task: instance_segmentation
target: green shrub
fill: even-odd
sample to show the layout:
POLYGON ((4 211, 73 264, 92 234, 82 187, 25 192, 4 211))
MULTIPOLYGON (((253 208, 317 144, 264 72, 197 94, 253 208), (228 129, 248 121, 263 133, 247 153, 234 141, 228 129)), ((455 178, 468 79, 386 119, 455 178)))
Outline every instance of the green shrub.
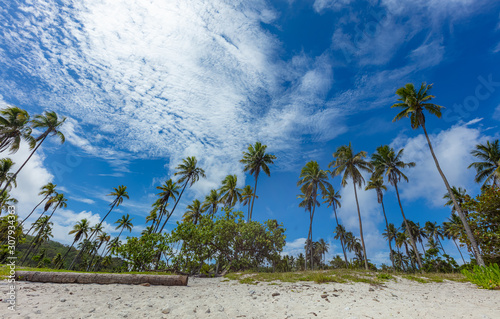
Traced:
POLYGON ((477 285, 482 288, 489 289, 500 289, 500 269, 498 264, 490 264, 490 266, 485 267, 475 266, 472 272, 470 272, 464 269, 462 272, 467 279, 471 282, 477 285))

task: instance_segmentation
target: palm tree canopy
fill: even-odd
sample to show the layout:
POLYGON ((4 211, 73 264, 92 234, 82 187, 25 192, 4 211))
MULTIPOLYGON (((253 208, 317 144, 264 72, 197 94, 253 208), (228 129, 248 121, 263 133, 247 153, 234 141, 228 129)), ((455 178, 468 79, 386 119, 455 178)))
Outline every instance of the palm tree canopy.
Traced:
POLYGON ((166 203, 171 197, 173 201, 176 201, 177 196, 179 195, 179 191, 180 187, 179 185, 172 181, 172 179, 168 179, 163 185, 155 187, 161 191, 156 195, 160 197, 160 199, 161 204, 162 204, 166 203))
POLYGON ((175 168, 179 171, 174 174, 175 176, 180 175, 181 177, 177 182, 182 183, 185 181, 189 181, 191 186, 198 181, 200 177, 206 178, 205 171, 201 168, 197 167, 197 161, 196 157, 192 156, 193 157, 188 157, 182 161, 182 163, 175 168))
MULTIPOLYGON (((249 205, 251 200, 254 195, 253 189, 250 185, 246 185, 242 190, 241 195, 242 204, 245 205, 249 205)), ((258 199, 258 196, 257 197, 258 199)))
POLYGON ((61 143, 65 143, 65 137, 63 133, 58 129, 62 126, 66 119, 66 116, 59 119, 57 114, 52 111, 45 111, 43 115, 36 115, 32 122, 32 128, 40 128, 45 129, 45 132, 36 139, 36 141, 40 141, 50 134, 55 135, 59 137, 61 143))
POLYGON ((318 194, 318 190, 321 190, 323 194, 327 193, 327 187, 332 185, 328 181, 328 171, 321 170, 318 163, 315 161, 309 161, 302 169, 296 186, 301 186, 301 192, 304 194, 309 195, 315 198, 318 194))
POLYGON ((73 228, 68 234, 72 235, 73 233, 75 238, 74 241, 79 241, 83 235, 86 239, 88 237, 88 233, 90 229, 90 225, 88 220, 86 219, 82 219, 82 220, 76 223, 73 227, 73 228))
POLYGON ((209 210, 207 209, 211 208, 211 215, 213 215, 216 213, 218 204, 220 203, 220 194, 217 190, 213 189, 212 189, 209 194, 205 197, 205 200, 202 207, 204 211, 209 210))
POLYGON ((491 143, 488 141, 484 144, 480 144, 476 145, 474 150, 471 151, 471 154, 475 157, 481 161, 471 163, 468 168, 474 167, 476 170, 475 182, 480 183, 484 180, 483 186, 490 182, 496 184, 499 179, 500 181, 500 148, 499 141, 498 139, 491 143))
POLYGON ((17 183, 14 174, 9 172, 12 167, 15 163, 9 158, 3 158, 1 159, 0 160, 0 186, 5 182, 7 182, 13 178, 9 185, 8 189, 10 190, 12 186, 13 183, 15 187, 17 187, 17 183))
POLYGON ((55 193, 55 189, 57 185, 56 185, 52 183, 45 184, 47 185, 42 186, 41 191, 38 195, 43 196, 49 196, 55 193))
POLYGON ((187 206, 187 210, 185 214, 183 216, 183 222, 191 222, 196 225, 202 213, 202 206, 201 202, 197 199, 195 199, 191 204, 187 206))
POLYGON ((400 170, 406 168, 415 167, 416 164, 413 162, 406 163, 401 160, 404 150, 403 148, 396 153, 393 148, 392 148, 387 145, 383 145, 378 147, 376 151, 372 156, 371 164, 373 165, 374 169, 374 174, 379 176, 385 173, 387 177, 389 182, 394 186, 403 178, 407 183, 409 178, 400 170))
POLYGON ((126 229, 129 231, 132 231, 133 226, 132 219, 131 219, 129 214, 125 214, 127 215, 124 215, 114 223, 118 225, 118 226, 115 227, 116 230, 121 229, 119 228, 126 229))
POLYGON ((373 173, 366 187, 365 186, 365 190, 370 190, 372 189, 376 190, 377 195, 378 203, 382 203, 383 199, 383 191, 387 191, 387 187, 384 185, 382 176, 374 174, 373 173))
POLYGON ((19 149, 22 138, 23 139, 28 142, 32 149, 35 145, 36 141, 31 135, 32 131, 30 127, 28 126, 30 118, 28 112, 17 107, 12 106, 5 109, 0 110, 0 152, 4 151, 8 149, 10 153, 15 153, 19 149))
POLYGON ((248 172, 247 171, 257 179, 261 170, 269 176, 270 176, 270 171, 268 165, 274 164, 273 160, 276 159, 276 155, 268 154, 266 153, 267 145, 263 145, 259 142, 256 142, 255 145, 249 145, 247 151, 248 152, 243 152, 243 159, 239 161, 245 165, 244 172, 248 172))
POLYGON ((121 185, 117 187, 119 188, 113 188, 114 190, 114 192, 112 192, 106 196, 116 196, 116 197, 110 205, 111 206, 118 206, 123 202, 123 198, 125 198, 129 199, 129 196, 126 190, 127 188, 126 186, 122 185, 121 185))
POLYGON ((222 182, 222 186, 220 190, 221 194, 221 202, 224 202, 226 206, 233 207, 237 202, 241 201, 241 189, 237 187, 237 175, 227 175, 225 179, 222 182))
POLYGON ((417 91, 413 84, 409 83, 397 90, 396 93, 399 97, 398 99, 399 103, 395 103, 391 108, 400 108, 403 110, 398 114, 393 118, 393 122, 409 116, 412 128, 416 129, 425 124, 425 120, 424 109, 430 113, 436 115, 439 119, 441 116, 441 110, 442 106, 437 105, 429 102, 436 97, 429 94, 433 84, 427 85, 425 82, 421 84, 421 88, 417 91))
POLYGON ((352 178, 354 184, 360 186, 365 182, 363 177, 360 171, 372 172, 372 164, 364 160, 368 154, 364 151, 354 154, 354 153, 350 142, 349 144, 338 147, 335 153, 333 153, 334 160, 327 166, 333 169, 331 173, 332 176, 336 176, 343 173, 341 184, 344 188, 347 184, 347 179, 352 178))
POLYGON ((328 185, 325 193, 323 193, 322 199, 326 200, 322 203, 326 203, 328 204, 327 208, 331 206, 335 208, 339 207, 340 209, 341 205, 340 200, 342 196, 338 193, 340 192, 334 189, 332 185, 328 185))

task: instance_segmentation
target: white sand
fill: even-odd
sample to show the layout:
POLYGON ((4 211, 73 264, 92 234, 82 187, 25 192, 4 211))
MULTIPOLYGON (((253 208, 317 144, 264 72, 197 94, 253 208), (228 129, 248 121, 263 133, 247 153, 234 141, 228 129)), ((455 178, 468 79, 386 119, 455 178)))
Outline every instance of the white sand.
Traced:
POLYGON ((4 280, 0 285, 1 295, 0 318, 168 318, 426 318, 485 318, 496 319, 500 318, 500 291, 481 290, 469 283, 445 282, 424 284, 402 279, 387 282, 384 287, 362 283, 346 284, 331 283, 323 284, 315 284, 310 282, 247 285, 221 278, 208 279, 190 278, 187 287, 146 286, 79 284, 60 284, 17 282, 17 310, 10 311, 6 302, 8 285, 4 280), (322 294, 327 294, 328 298, 322 298, 322 294))

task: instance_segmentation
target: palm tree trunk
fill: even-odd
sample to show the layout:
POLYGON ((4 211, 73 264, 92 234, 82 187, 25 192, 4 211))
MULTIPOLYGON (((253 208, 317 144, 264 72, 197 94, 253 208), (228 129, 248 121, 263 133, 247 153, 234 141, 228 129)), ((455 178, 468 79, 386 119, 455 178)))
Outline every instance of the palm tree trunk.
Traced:
POLYGON ((446 253, 442 244, 441 240, 436 236, 436 238, 441 247, 442 251, 443 249, 443 254, 447 254, 446 253))
POLYGON ((117 204, 114 201, 109 211, 108 212, 96 227, 94 231, 92 233, 88 238, 88 241, 84 243, 82 248, 77 255, 73 260, 70 266, 69 265, 69 270, 72 270, 72 268, 75 262, 81 255, 85 250, 88 243, 89 243, 92 241, 92 237, 96 234, 98 229, 99 229, 103 222, 107 217, 115 206, 117 204))
POLYGON ((459 251, 459 252, 464 264, 466 263, 462 254, 459 247, 456 242, 454 238, 452 239, 456 246, 458 251, 459 251))
POLYGON ((358 216, 359 220, 360 234, 363 250, 364 257, 365 269, 367 270, 369 269, 368 264, 366 250, 363 233, 362 226, 362 222, 360 212, 359 204, 357 194, 356 185, 353 178, 353 183, 356 201, 358 216))
POLYGON ((454 204, 455 209, 462 222, 468 238, 471 244, 477 262, 479 266, 485 266, 484 260, 483 260, 477 243, 470 227, 462 211, 460 206, 457 201, 445 176, 440 167, 439 163, 435 154, 424 123, 421 123, 424 131, 425 136, 427 140, 430 151, 433 158, 438 171, 442 178, 444 182, 447 189, 448 193, 454 204))
POLYGON ((186 180, 186 182, 173 208, 169 214, 168 215, 159 232, 157 233, 161 233, 166 225, 169 219, 173 213, 182 196, 182 195, 186 188, 189 181, 190 177, 186 180))
POLYGON ((13 180, 17 177, 17 175, 27 163, 33 155, 43 142, 46 138, 49 135, 45 135, 34 149, 26 160, 16 172, 11 177, 7 182, 6 184, 0 193, 1 195, 6 190, 12 181, 13 180))
POLYGON ((37 222, 41 219, 39 218, 42 218, 46 211, 47 210, 44 210, 37 219, 32 225, 30 228, 25 234, 28 235, 34 227, 34 226, 36 223, 37 222))
POLYGON ((58 207, 59 203, 56 203, 56 204, 52 212, 48 218, 41 227, 40 230, 35 238, 32 243, 32 245, 21 263, 22 265, 29 255, 30 252, 33 247, 33 243, 35 243, 40 237, 45 228, 48 223, 50 219, 53 215, 55 211, 58 207))
MULTIPOLYGON (((393 268, 395 271, 395 266, 392 247, 391 241, 391 237, 389 236, 388 235, 388 239, 390 251, 390 257, 393 268)), ((384 217, 385 219, 387 232, 389 232, 389 226, 385 211, 385 207, 384 206, 383 201, 382 199, 381 203, 383 210, 384 217)))
POLYGON ((423 244, 423 241, 420 242, 425 256, 426 252, 426 251, 423 244))
POLYGON ((255 178, 254 195, 252 201, 250 212, 249 216, 248 221, 251 221, 252 216, 253 212, 254 203, 256 195, 257 186, 258 176, 258 172, 257 175, 256 174, 255 178))
POLYGON ((419 268, 423 271, 422 268, 422 264, 421 260, 420 255, 416 246, 415 240, 412 234, 411 233, 410 228, 404 213, 402 205, 400 199, 399 191, 398 190, 397 183, 393 183, 397 194, 397 197, 400 208, 404 221, 406 229, 407 232, 410 239, 410 242, 414 250, 419 268))
MULTIPOLYGON (((348 267, 348 262, 346 253, 343 241, 343 236, 338 236, 340 237, 341 245, 343 252, 345 260, 346 270, 348 267)), ((332 204, 335 217, 336 221, 337 227, 339 226, 338 220, 336 212, 335 204, 332 204)))
POLYGON ((77 241, 76 238, 75 239, 72 243, 72 244, 66 252, 64 256, 62 257, 60 265, 56 268, 59 269, 63 266, 64 262, 65 259, 68 254, 73 247, 76 241, 77 241))
POLYGON ((24 218, 18 226, 19 227, 21 227, 23 224, 33 213, 49 196, 48 194, 46 197, 39 202, 26 218, 24 218))
POLYGON ((307 270, 307 259, 308 251, 306 250, 310 249, 311 240, 310 239, 312 236, 312 213, 310 210, 310 225, 308 235, 306 242, 305 260, 305 270, 307 270))
POLYGON ((313 256, 313 252, 314 244, 312 238, 312 224, 315 211, 315 205, 313 205, 313 208, 310 221, 310 250, 311 266, 311 270, 314 270, 313 256))

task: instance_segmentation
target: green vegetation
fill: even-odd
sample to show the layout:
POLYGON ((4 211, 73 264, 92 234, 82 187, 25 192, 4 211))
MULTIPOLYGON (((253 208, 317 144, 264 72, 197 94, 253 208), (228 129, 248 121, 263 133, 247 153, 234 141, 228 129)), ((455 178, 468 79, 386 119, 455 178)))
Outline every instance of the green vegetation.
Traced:
POLYGON ((465 270, 461 271, 468 280, 482 288, 489 289, 500 289, 500 269, 498 264, 492 264, 485 267, 475 266, 472 272, 465 270))

